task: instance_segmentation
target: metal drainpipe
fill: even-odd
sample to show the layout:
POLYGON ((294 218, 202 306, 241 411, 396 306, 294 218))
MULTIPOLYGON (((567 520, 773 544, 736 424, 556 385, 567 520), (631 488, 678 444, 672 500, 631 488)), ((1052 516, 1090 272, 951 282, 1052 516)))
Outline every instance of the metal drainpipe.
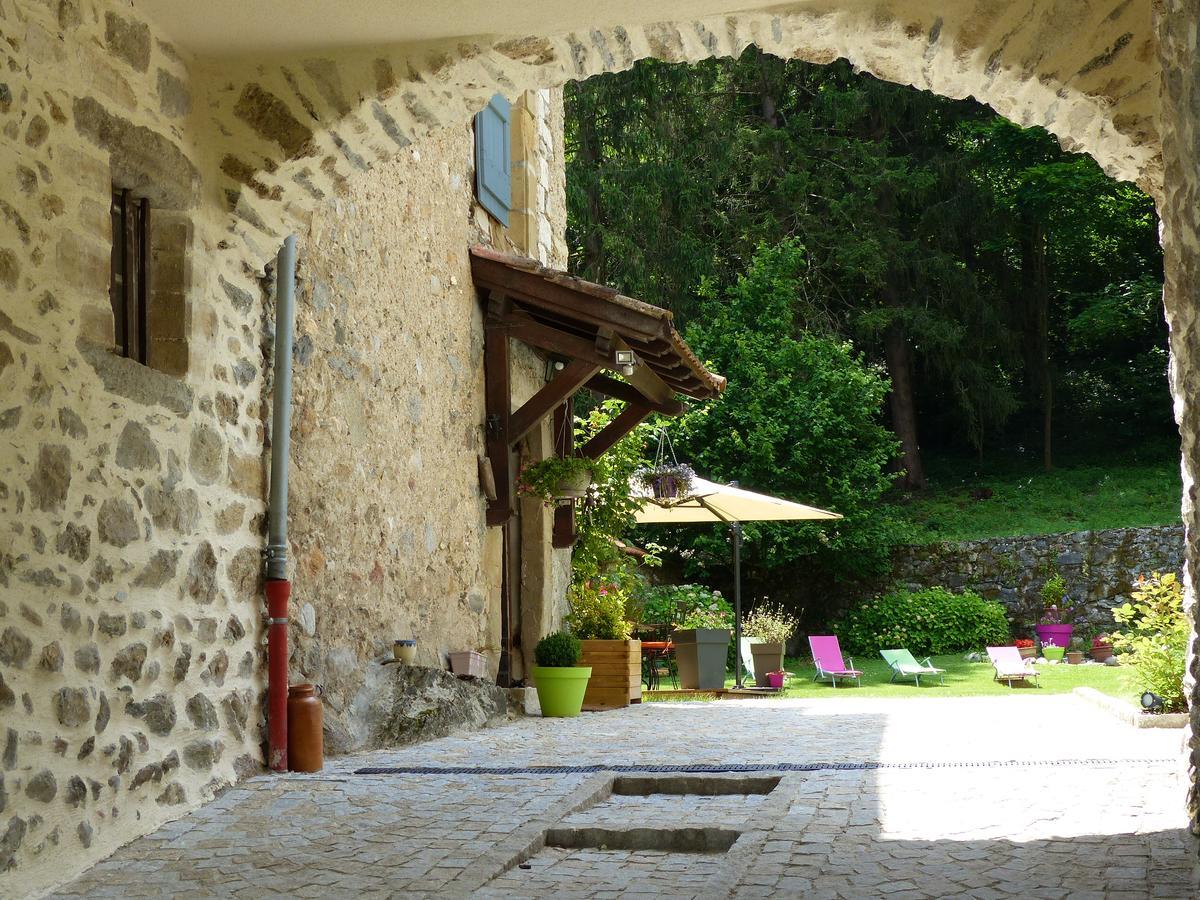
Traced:
POLYGON ((269 767, 275 771, 287 771, 288 623, 288 604, 292 585, 287 578, 287 517, 290 429, 296 252, 296 236, 287 237, 277 256, 276 323, 274 349, 274 377, 271 440, 271 474, 268 515, 268 543, 265 555, 265 586, 268 615, 268 708, 269 767))

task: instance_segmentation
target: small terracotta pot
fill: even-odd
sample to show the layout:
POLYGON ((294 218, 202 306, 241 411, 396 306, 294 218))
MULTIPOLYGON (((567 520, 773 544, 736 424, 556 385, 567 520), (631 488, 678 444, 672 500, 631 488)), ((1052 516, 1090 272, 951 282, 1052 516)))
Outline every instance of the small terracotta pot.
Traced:
POLYGON ((1113 647, 1110 644, 1106 645, 1094 645, 1091 649, 1091 658, 1097 662, 1103 663, 1113 655, 1113 647))
POLYGON ((1072 665, 1078 665, 1082 663, 1084 655, 1083 651, 1069 651, 1065 654, 1068 663, 1072 665))
POLYGON ((316 686, 308 682, 289 686, 287 706, 288 714, 288 767, 291 771, 306 772, 317 772, 323 768, 323 708, 321 700, 316 695, 316 686))
POLYGON ((1033 646, 1028 647, 1018 647, 1021 659, 1036 658, 1037 656, 1037 648, 1033 646))

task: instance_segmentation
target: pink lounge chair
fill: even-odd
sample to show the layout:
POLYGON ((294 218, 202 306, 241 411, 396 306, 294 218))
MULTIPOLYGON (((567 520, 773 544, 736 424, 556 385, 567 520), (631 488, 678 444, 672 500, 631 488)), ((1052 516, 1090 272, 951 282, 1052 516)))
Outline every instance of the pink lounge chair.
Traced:
POLYGON ((1033 665, 1033 660, 1022 658, 1019 649, 1014 646, 987 647, 987 652, 995 670, 994 681, 1006 681, 1011 689, 1014 680, 1025 680, 1032 678, 1036 687, 1041 685, 1037 681, 1039 674, 1033 665))
POLYGON ((809 636, 808 640, 816 668, 815 680, 828 677, 836 688, 837 678, 854 678, 860 686, 862 672, 853 667, 853 659, 849 657, 849 666, 844 663, 837 636, 832 635, 827 636, 809 636))

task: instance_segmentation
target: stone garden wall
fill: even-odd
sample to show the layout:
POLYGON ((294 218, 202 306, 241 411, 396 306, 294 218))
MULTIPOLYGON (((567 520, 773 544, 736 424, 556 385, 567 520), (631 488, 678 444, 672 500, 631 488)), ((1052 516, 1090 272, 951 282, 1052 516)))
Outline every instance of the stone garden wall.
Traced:
POLYGON ((1066 582, 1068 596, 1084 604, 1088 628, 1107 631, 1113 627, 1110 609, 1127 601, 1137 577, 1157 571, 1181 573, 1184 561, 1184 532, 1182 524, 1156 527, 1101 530, 910 546, 897 551, 892 574, 899 585, 913 589, 940 585, 957 590, 966 588, 1003 603, 1020 621, 1035 613, 1043 584, 1056 571, 1066 582))

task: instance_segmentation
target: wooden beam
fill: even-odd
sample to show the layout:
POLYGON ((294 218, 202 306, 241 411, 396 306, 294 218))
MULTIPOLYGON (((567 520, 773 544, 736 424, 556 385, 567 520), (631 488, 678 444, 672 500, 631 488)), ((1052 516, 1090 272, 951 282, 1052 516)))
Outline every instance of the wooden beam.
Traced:
POLYGON ((510 444, 508 437, 510 414, 510 371, 508 331, 500 323, 489 322, 485 329, 485 447, 493 470, 496 498, 488 504, 487 521, 488 526, 502 525, 513 516, 512 499, 513 486, 510 444))
MULTIPOLYGON (((574 445, 573 402, 569 399, 555 409, 553 426, 556 452, 558 456, 564 458, 574 454, 574 445)), ((559 549, 571 548, 577 539, 575 512, 574 502, 556 506, 553 513, 552 546, 559 549)))
POLYGON ((634 403, 638 403, 650 406, 654 411, 673 416, 679 415, 686 411, 686 406, 681 402, 673 399, 666 402, 655 401, 647 397, 631 385, 601 374, 596 374, 583 386, 602 395, 634 403))
POLYGON ((614 303, 610 300, 579 289, 551 281, 536 273, 515 269, 501 262, 472 255, 471 259, 472 273, 475 284, 510 295, 515 299, 597 326, 605 326, 630 332, 644 339, 652 340, 661 336, 669 327, 669 318, 614 303))
POLYGON ((649 406, 630 402, 618 416, 580 448, 578 455, 592 459, 596 459, 600 457, 631 431, 653 411, 649 406))
POLYGON ((572 360, 533 396, 511 415, 507 438, 510 446, 515 444, 530 431, 547 415, 574 393, 598 371, 599 367, 594 362, 585 360, 572 360))

